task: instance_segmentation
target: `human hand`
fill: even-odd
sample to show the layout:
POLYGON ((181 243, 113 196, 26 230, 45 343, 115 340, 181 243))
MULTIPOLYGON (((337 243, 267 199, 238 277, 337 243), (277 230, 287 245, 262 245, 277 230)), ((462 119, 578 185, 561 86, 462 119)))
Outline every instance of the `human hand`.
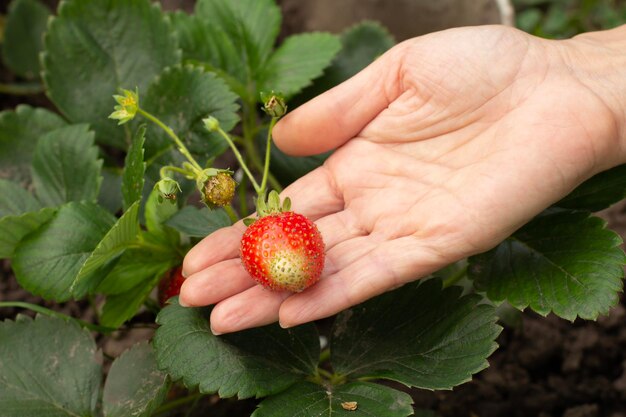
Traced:
POLYGON ((213 233, 190 251, 183 262, 187 278, 180 292, 180 304, 191 306, 217 304, 211 315, 211 329, 217 334, 268 324, 279 319, 282 326, 289 327, 331 315, 381 293, 427 275, 459 259, 490 249, 541 211, 594 174, 626 160, 617 102, 581 70, 587 40, 545 41, 505 27, 479 27, 445 31, 410 40, 395 47, 355 77, 288 114, 274 129, 275 143, 288 154, 307 155, 338 148, 325 164, 288 187, 281 197, 291 196, 294 210, 313 218, 326 241, 326 265, 321 281, 300 294, 271 292, 256 284, 244 270, 238 257, 239 242, 245 227, 241 222, 213 233))

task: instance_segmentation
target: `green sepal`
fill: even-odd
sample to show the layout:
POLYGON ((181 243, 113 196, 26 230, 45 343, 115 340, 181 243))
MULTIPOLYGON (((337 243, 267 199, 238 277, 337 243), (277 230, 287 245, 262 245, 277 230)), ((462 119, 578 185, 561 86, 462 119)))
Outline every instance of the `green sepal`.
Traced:
POLYGON ((257 214, 258 218, 264 217, 269 215, 276 214, 283 212, 290 211, 291 207, 291 202, 289 198, 286 198, 284 202, 281 204, 279 193, 272 189, 266 199, 264 194, 259 195, 255 202, 257 210, 257 214))
POLYGON ((282 206, 282 210, 283 212, 287 212, 291 210, 291 199, 288 197, 286 197, 283 202, 282 206))
POLYGON ((283 94, 273 91, 269 92, 270 93, 260 92, 260 97, 263 103, 262 110, 267 114, 272 117, 279 118, 283 116, 287 111, 288 107, 285 100, 283 94))

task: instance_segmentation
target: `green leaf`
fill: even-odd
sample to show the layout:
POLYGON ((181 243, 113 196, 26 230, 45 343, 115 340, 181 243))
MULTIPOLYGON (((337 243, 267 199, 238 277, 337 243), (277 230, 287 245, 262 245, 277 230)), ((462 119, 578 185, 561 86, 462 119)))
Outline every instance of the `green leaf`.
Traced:
POLYGON ((39 295, 46 299, 61 301, 69 300, 72 296, 69 290, 75 278, 86 260, 115 222, 115 218, 105 210, 91 203, 70 203, 61 207, 53 219, 33 233, 28 236, 16 247, 12 265, 17 279, 21 286, 33 294, 39 295))
POLYGON ((146 91, 150 81, 165 68, 180 62, 180 54, 170 24, 157 5, 147 0, 66 0, 60 4, 57 16, 51 22, 44 38, 45 50, 42 59, 44 81, 50 98, 72 123, 88 122, 96 132, 97 142, 126 148, 125 129, 116 126, 116 122, 107 118, 115 103, 111 96, 121 88, 138 88, 140 92, 146 91))
POLYGON ((376 22, 364 21, 349 28, 342 32, 340 39, 341 43, 341 49, 330 66, 326 68, 322 76, 314 80, 313 84, 291 101, 297 105, 307 101, 353 76, 371 63, 396 43, 385 27, 376 22))
POLYGON ((531 8, 527 9, 516 15, 516 27, 526 32, 530 33, 534 33, 534 32, 540 24, 544 16, 543 12, 538 8, 531 8))
POLYGON ((2 58, 7 67, 16 74, 27 79, 34 79, 39 77, 39 54, 43 47, 43 37, 50 12, 46 6, 36 0, 13 0, 10 4, 4 30, 4 39, 2 45, 2 58))
POLYGON ((98 198, 98 204, 112 213, 116 213, 122 209, 122 178, 121 174, 117 168, 108 168, 104 167, 101 172, 102 176, 102 181, 98 198))
MULTIPOLYGON (((240 61, 244 63, 249 78, 255 79, 254 75, 258 72, 269 57, 280 28, 281 18, 281 12, 274 0, 199 0, 196 5, 195 14, 208 25, 223 31, 236 47, 240 61)), ((241 79, 242 82, 247 83, 249 79, 241 79)))
POLYGON ((41 204, 34 198, 34 196, 19 185, 11 181, 0 179, 0 218, 9 215, 18 215, 41 208, 41 204))
POLYGON ((13 111, 0 111, 0 177, 9 178, 18 182, 30 182, 31 174, 30 170, 32 155, 39 137, 43 134, 66 125, 65 121, 55 114, 42 108, 35 108, 25 105, 20 105, 13 111))
POLYGON ((105 417, 148 417, 165 399, 169 386, 166 375, 157 369, 155 356, 152 347, 146 342, 140 342, 117 358, 112 365, 105 383, 103 394, 103 407, 105 417))
POLYGON ((51 219, 57 211, 52 208, 44 208, 39 211, 29 212, 19 215, 11 215, 0 218, 0 259, 13 257, 15 248, 24 237, 38 229, 42 225, 51 219))
POLYGON ((308 33, 290 37, 275 51, 266 64, 263 71, 259 76, 259 91, 278 91, 287 96, 291 96, 310 84, 313 79, 321 75, 341 48, 341 44, 337 36, 327 33, 308 33))
MULTIPOLYGON (((94 273, 103 266, 118 257, 126 249, 132 244, 136 242, 140 229, 138 220, 139 204, 137 200, 117 221, 101 240, 82 266, 77 275, 70 289, 74 297, 81 298, 89 292, 93 292, 100 282, 95 280, 94 273)), ((105 277, 99 276, 99 280, 105 277)))
POLYGON ((45 316, 37 316, 34 320, 24 316, 18 316, 16 321, 5 321, 0 324, 0 400, 0 417, 21 417, 36 416, 61 417, 94 416, 100 388, 101 369, 97 347, 89 332, 82 329, 74 322, 45 316))
POLYGON ((606 314, 618 301, 622 287, 623 267, 626 262, 626 257, 619 247, 623 240, 613 232, 605 228, 606 224, 602 219, 580 212, 558 212, 537 217, 491 251, 471 258, 469 272, 478 290, 485 291, 488 298, 495 302, 506 300, 516 308, 523 309, 528 306, 539 314, 546 315, 551 312, 568 320, 573 320, 578 316, 585 319, 596 319, 599 314, 606 314))
POLYGON ((98 149, 94 144, 94 134, 88 130, 88 125, 73 125, 57 129, 42 136, 36 145, 32 163, 32 174, 37 196, 44 205, 51 206, 57 206, 70 201, 84 201, 95 202, 99 194, 99 190, 102 179, 100 175, 102 162, 98 157, 98 149))
POLYGON ((204 19, 179 11, 169 14, 178 37, 184 60, 198 63, 204 66, 209 66, 211 70, 217 73, 238 95, 248 94, 241 80, 246 80, 246 70, 238 52, 238 48, 224 31, 204 19))
POLYGON ((598 211, 606 208, 626 198, 626 165, 621 165, 596 175, 579 186, 567 196, 555 204, 555 206, 569 209, 578 210, 598 211))
POLYGON ((165 268, 146 281, 142 282, 138 285, 126 292, 108 296, 105 304, 103 310, 100 320, 101 325, 112 328, 117 328, 125 322, 133 317, 141 307, 150 294, 157 283, 167 270, 167 268, 165 268))
POLYGON ((479 305, 481 298, 477 295, 461 296, 462 288, 453 286, 442 290, 440 280, 432 279, 406 285, 398 290, 382 295, 339 314, 333 327, 331 347, 331 361, 336 372, 351 378, 365 377, 390 379, 411 386, 426 389, 448 389, 471 380, 472 375, 487 367, 487 359, 497 346, 495 340, 502 329, 496 324, 497 318, 494 307, 485 304, 479 305))
POLYGON ((280 180, 281 184, 286 185, 290 184, 323 164, 326 159, 330 156, 332 152, 328 152, 314 156, 298 157, 290 156, 284 153, 272 143, 271 146, 271 172, 280 180))
POLYGON ((146 126, 142 124, 136 132, 125 159, 124 169, 122 181, 123 209, 127 210, 132 204, 141 199, 143 191, 146 164, 144 161, 144 148, 146 126))
POLYGON ((191 237, 204 237, 212 233, 220 228, 230 226, 231 222, 227 213, 222 209, 209 210, 207 207, 199 208, 191 206, 186 206, 168 219, 165 224, 191 237))
POLYGON ((163 247, 164 251, 156 251, 152 248, 148 248, 130 249, 126 250, 111 272, 107 275, 97 288, 96 292, 110 295, 119 294, 130 291, 138 285, 182 262, 177 252, 171 251, 167 251, 169 247, 163 247))
POLYGON ((368 382, 354 382, 337 386, 323 386, 304 381, 296 384, 280 394, 272 396, 262 401, 251 417, 311 417, 328 416, 381 417, 404 417, 413 415, 412 400, 409 395, 391 388, 368 382), (351 411, 346 410, 341 404, 356 402, 356 409, 351 411))
POLYGON ((314 326, 309 324, 288 330, 282 330, 277 324, 217 337, 211 334, 209 320, 211 308, 184 308, 179 306, 177 299, 173 298, 170 305, 163 309, 156 320, 161 326, 155 334, 154 344, 160 369, 166 370, 175 381, 181 379, 187 387, 199 387, 200 392, 207 393, 217 392, 222 397, 238 396, 238 398, 259 397, 279 392, 315 371, 319 354, 319 340, 314 326))
POLYGON ((163 200, 159 203, 159 191, 153 190, 146 201, 144 214, 147 228, 149 232, 151 240, 155 240, 162 245, 169 247, 175 247, 178 243, 180 239, 179 235, 176 231, 165 225, 165 222, 175 214, 178 210, 176 203, 169 200, 163 200))
MULTIPOLYGON (((208 132, 204 127, 202 119, 210 115, 218 119, 223 130, 228 131, 234 127, 238 120, 237 111, 239 107, 235 101, 239 98, 230 91, 224 82, 213 74, 196 67, 185 66, 168 68, 160 75, 150 87, 144 99, 143 106, 146 110, 157 117, 174 131, 185 144, 191 153, 205 157, 214 157, 222 153, 228 146, 227 142, 217 134, 208 132)), ((148 136, 151 140, 146 143, 146 153, 151 156, 159 150, 173 146, 171 139, 158 126, 150 125, 148 129, 148 136)))

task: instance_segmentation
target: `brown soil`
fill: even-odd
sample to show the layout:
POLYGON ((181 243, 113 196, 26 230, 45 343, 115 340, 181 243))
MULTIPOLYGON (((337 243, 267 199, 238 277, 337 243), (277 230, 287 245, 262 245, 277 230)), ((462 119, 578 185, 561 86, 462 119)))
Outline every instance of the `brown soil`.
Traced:
MULTIPOLYGON (((500 347, 489 359, 490 368, 475 376, 473 381, 447 392, 412 391, 416 407, 435 410, 443 417, 524 417, 528 416, 549 417, 626 417, 626 302, 624 298, 606 317, 601 317, 597 322, 577 320, 573 323, 551 316, 545 318, 530 312, 522 313, 522 325, 518 328, 506 327, 498 340, 500 347)), ((626 237, 626 203, 622 203, 600 213, 608 221, 611 229, 626 237)))

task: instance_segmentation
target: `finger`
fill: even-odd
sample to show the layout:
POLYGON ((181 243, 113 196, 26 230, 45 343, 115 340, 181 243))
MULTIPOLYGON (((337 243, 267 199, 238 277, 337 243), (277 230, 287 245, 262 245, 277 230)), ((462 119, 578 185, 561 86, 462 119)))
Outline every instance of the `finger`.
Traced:
POLYGON ((288 114, 274 127, 273 136, 278 147, 286 153, 294 155, 309 155, 321 153, 338 147, 356 135, 379 113, 400 95, 401 91, 400 69, 402 56, 405 46, 400 43, 356 75, 343 83, 317 97, 288 114))
MULTIPOLYGON (((292 200, 293 210, 305 215, 314 221, 318 218, 343 208, 343 200, 333 187, 333 183, 327 168, 320 167, 304 176, 285 189, 281 197, 289 196, 292 200)), ((206 237, 197 244, 187 253, 183 262, 183 275, 189 277, 203 269, 223 260, 238 257, 241 238, 246 228, 242 221, 232 226, 220 229, 206 237)))
POLYGON ((326 166, 321 166, 300 178, 286 188, 281 194, 281 198, 288 197, 292 200, 292 210, 305 215, 309 218, 314 221, 329 214, 343 209, 344 205, 344 201, 340 191, 336 187, 331 173, 326 166))
POLYGON ((278 320, 278 313, 281 303, 292 293, 286 292, 278 292, 269 290, 259 285, 256 285, 241 293, 226 299, 217 304, 211 314, 210 322, 212 331, 215 335, 229 333, 273 323, 278 320))
POLYGON ((406 237, 381 244, 373 250, 355 260, 335 273, 324 278, 314 286, 285 300, 281 306, 279 316, 281 326, 290 327, 330 316, 370 298, 397 287, 415 279, 423 277, 441 268, 450 262, 428 248, 419 244, 414 237, 406 237))
POLYGON ((237 257, 241 239, 246 227, 241 221, 232 226, 223 228, 218 230, 206 237, 193 247, 186 255, 183 261, 183 276, 188 277, 207 267, 223 260, 229 259, 237 257))
POLYGON ((239 258, 220 262, 208 268, 206 268, 188 277, 183 283, 181 288, 179 302, 182 306, 191 307, 203 306, 214 304, 234 295, 244 291, 256 284, 255 283, 243 266, 239 258))

